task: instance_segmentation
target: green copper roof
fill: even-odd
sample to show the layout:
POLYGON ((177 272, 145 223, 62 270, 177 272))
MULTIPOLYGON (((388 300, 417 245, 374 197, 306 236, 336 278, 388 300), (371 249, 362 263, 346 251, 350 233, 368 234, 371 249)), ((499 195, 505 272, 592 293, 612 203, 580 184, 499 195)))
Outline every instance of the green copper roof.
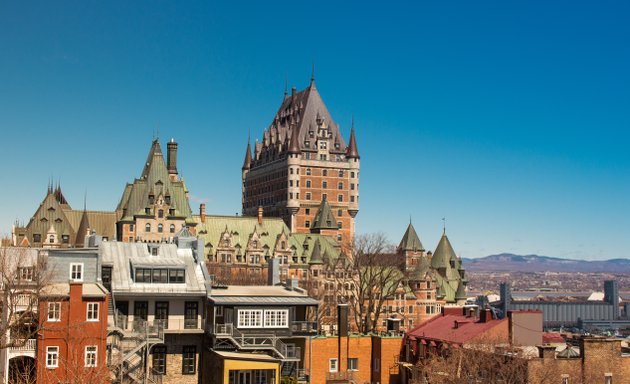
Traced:
POLYGON ((408 226, 406 231, 399 245, 399 249, 407 251, 423 251, 424 248, 411 222, 408 226))
POLYGON ((433 254, 432 259, 431 266, 436 269, 441 268, 447 268, 450 264, 450 260, 453 258, 457 259, 455 252, 447 236, 443 234, 438 245, 433 254))
MULTIPOLYGON (((160 196, 164 197, 169 196, 171 201, 170 206, 175 211, 173 216, 185 218, 186 223, 193 224, 192 215, 183 180, 171 181, 165 162, 160 145, 157 139, 152 142, 152 145, 141 175, 139 179, 134 180, 133 184, 127 184, 120 201, 116 210, 119 216, 121 221, 133 220, 135 215, 145 215, 145 208, 151 208, 149 197, 151 194, 156 201, 160 196)), ((154 215, 154 211, 149 214, 154 215)))
POLYGON ((317 230, 326 229, 331 229, 335 230, 338 229, 337 221, 336 221, 326 197, 324 197, 319 207, 314 219, 311 229, 317 230))

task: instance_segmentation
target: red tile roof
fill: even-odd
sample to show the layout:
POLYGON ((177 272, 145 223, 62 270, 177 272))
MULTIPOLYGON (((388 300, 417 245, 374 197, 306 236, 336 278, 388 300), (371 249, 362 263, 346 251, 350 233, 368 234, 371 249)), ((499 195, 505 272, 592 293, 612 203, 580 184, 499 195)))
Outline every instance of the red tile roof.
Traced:
POLYGON ((419 340, 419 339, 440 341, 450 344, 461 344, 483 334, 493 328, 508 321, 507 318, 499 320, 495 319, 490 319, 485 322, 481 322, 478 318, 472 317, 468 317, 461 315, 447 314, 437 316, 425 322, 408 332, 407 337, 413 340, 419 340), (457 321, 457 327, 454 326, 457 321))
POLYGON ((562 337, 560 333, 554 332, 547 332, 543 333, 543 343, 546 344, 554 343, 559 343, 563 344, 566 343, 565 339, 562 337))

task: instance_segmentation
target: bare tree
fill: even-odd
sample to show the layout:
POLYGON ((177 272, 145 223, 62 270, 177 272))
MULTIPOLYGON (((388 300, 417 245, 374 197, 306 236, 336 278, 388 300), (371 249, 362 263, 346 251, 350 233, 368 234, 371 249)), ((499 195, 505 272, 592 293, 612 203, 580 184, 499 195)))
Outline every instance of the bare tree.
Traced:
POLYGON ((25 248, 9 247, 2 247, 0 253, 0 349, 24 347, 29 339, 35 339, 41 327, 37 315, 39 302, 44 292, 49 279, 46 270, 45 260, 37 250, 25 248))
POLYGON ((218 262, 207 262, 206 264, 210 275, 214 276, 214 283, 229 285, 265 285, 267 281, 264 267, 254 267, 246 265, 234 265, 218 262))
POLYGON ((416 368, 413 383, 422 383, 466 384, 480 382, 514 384, 527 383, 528 363, 529 358, 522 349, 511 347, 499 340, 491 339, 485 339, 462 345, 440 345, 429 355, 419 359, 416 368))
POLYGON ((393 296, 404 278, 404 274, 400 269, 399 262, 394 253, 394 246, 390 244, 383 233, 373 233, 369 234, 356 236, 349 249, 350 253, 345 262, 344 273, 336 272, 337 282, 341 285, 351 309, 356 327, 362 333, 376 332, 378 327, 378 321, 384 308, 384 303, 387 298, 393 296))

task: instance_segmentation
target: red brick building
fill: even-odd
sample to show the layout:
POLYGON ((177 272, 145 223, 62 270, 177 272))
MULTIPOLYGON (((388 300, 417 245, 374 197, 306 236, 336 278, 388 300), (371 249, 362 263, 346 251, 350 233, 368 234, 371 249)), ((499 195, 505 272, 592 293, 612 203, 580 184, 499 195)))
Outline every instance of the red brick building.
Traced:
POLYGON ((107 318, 108 298, 107 293, 100 285, 92 283, 70 282, 71 283, 52 284, 46 288, 46 297, 39 305, 39 321, 43 325, 37 340, 37 384, 56 383, 104 383, 109 382, 109 372, 106 364, 107 348, 107 318))

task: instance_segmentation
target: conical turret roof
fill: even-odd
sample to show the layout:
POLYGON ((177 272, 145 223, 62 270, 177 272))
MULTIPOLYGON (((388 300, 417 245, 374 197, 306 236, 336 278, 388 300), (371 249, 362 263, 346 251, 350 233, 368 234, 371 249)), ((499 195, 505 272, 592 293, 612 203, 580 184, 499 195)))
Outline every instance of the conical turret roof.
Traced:
POLYGON ((431 266, 436 269, 441 268, 445 268, 449 266, 451 259, 457 260, 455 252, 449 240, 445 233, 444 233, 441 238, 439 243, 432 257, 431 266))
POLYGON ((349 144, 347 148, 346 155, 347 158, 353 158, 360 159, 360 158, 356 142, 356 139, 354 131, 354 122, 351 129, 349 144))
POLYGON ((90 226, 89 222, 88 215, 85 209, 84 210, 81 219, 79 227, 77 231, 76 244, 78 246, 80 246, 84 245, 85 239, 86 236, 89 235, 89 230, 90 226))
POLYGON ((245 170, 250 169, 250 167, 252 159, 250 142, 248 140, 245 157, 242 169, 245 170))
POLYGON ((321 252, 321 247, 319 239, 318 238, 315 242, 311 256, 309 263, 310 264, 323 264, 323 262, 321 252))
POLYGON ((311 228, 316 230, 327 229, 338 229, 337 223, 326 197, 324 197, 321 203, 315 216, 313 224, 311 228))
POLYGON ((410 222, 406 231, 399 245, 399 249, 406 251, 424 251, 424 248, 415 230, 415 229, 410 222))

